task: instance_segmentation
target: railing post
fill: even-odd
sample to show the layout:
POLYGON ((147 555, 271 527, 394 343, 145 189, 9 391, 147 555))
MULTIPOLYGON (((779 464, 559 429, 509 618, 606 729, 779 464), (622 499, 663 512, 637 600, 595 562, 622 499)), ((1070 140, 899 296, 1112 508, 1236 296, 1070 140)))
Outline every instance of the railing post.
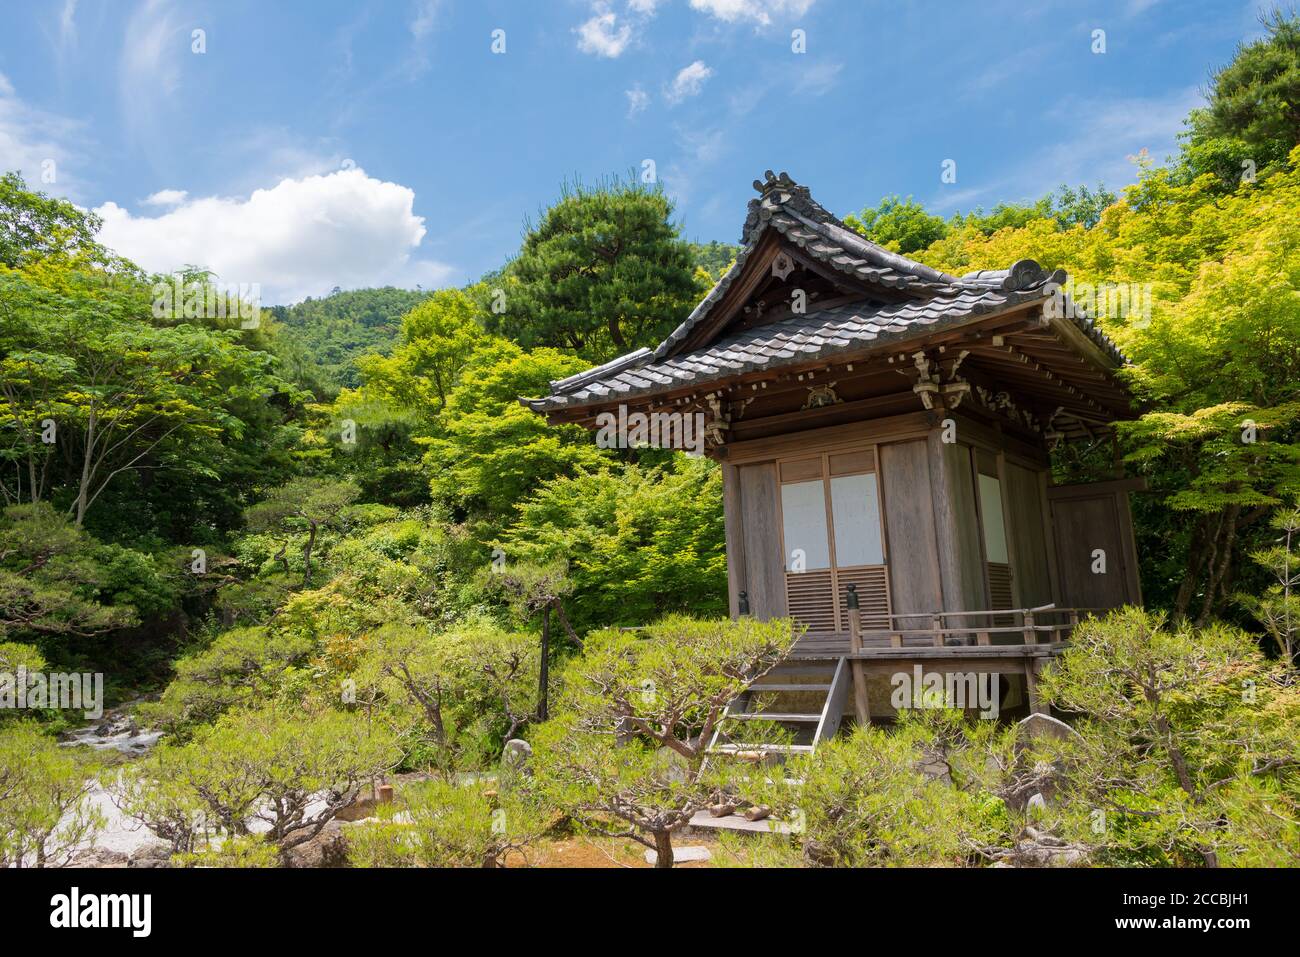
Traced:
POLYGON ((1025 610, 1023 613, 1024 643, 1027 645, 1037 644, 1037 634, 1034 628, 1034 614, 1032 610, 1025 610))
POLYGON ((856 656, 862 651, 859 600, 854 583, 849 583, 847 587, 846 606, 848 614, 850 639, 851 665, 855 698, 855 712, 859 726, 866 726, 870 721, 869 701, 862 660, 856 656))
POLYGON ((937 647, 944 647, 943 621, 943 617, 942 613, 936 613, 932 615, 932 628, 934 631, 934 645, 937 647))

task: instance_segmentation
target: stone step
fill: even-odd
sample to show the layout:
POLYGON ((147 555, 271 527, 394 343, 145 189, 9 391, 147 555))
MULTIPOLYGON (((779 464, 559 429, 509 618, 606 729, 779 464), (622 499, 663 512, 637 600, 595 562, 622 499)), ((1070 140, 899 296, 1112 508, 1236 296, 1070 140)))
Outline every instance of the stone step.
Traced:
POLYGON ((809 753, 814 749, 811 745, 757 744, 737 744, 729 743, 715 746, 706 750, 706 754, 732 754, 748 752, 756 752, 776 754, 809 753))
POLYGON ((713 817, 706 809, 695 813, 689 822, 691 827, 703 830, 721 830, 742 831, 754 833, 774 833, 787 834, 792 831, 788 823, 771 818, 751 822, 737 813, 720 817, 713 817))

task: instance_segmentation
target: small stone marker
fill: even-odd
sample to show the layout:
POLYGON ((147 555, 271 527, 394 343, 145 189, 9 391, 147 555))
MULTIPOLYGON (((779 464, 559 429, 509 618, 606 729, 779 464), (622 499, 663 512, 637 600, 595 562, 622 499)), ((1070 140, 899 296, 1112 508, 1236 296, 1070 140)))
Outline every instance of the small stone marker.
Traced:
MULTIPOLYGON (((673 848, 673 864, 679 864, 683 863, 707 861, 711 859, 711 852, 706 846, 685 846, 673 848)), ((657 861, 657 852, 651 848, 645 852, 645 859, 648 864, 655 865, 657 861)))
POLYGON ((512 771, 526 771, 533 752, 530 744, 522 739, 515 738, 506 741, 503 748, 502 761, 505 768, 512 771))

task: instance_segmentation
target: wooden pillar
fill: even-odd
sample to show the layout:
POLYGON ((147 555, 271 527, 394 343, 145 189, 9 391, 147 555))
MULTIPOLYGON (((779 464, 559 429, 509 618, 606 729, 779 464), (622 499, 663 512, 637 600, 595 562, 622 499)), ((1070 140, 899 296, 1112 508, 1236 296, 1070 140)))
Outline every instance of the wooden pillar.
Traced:
POLYGON ((1038 688, 1038 674, 1039 658, 1025 658, 1025 674, 1028 705, 1031 713, 1040 714, 1050 714, 1050 710, 1041 699, 1038 688))
MULTIPOLYGON (((863 664, 860 658, 852 657, 851 664, 855 701, 855 712, 859 726, 867 726, 870 722, 869 700, 863 664)), ((851 583, 847 586, 848 591, 846 602, 849 619, 850 641, 850 651, 855 656, 862 651, 859 601, 855 584, 851 583)))

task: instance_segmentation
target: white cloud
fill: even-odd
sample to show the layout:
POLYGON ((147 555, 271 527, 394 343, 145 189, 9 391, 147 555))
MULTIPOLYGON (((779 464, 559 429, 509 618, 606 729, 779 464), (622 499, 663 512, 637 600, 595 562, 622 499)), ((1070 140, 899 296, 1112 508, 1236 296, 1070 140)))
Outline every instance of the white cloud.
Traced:
POLYGON ((159 206, 175 206, 184 202, 188 196, 188 191, 173 189, 163 189, 152 194, 142 201, 144 205, 159 206))
POLYGON ((628 116, 631 117, 643 111, 649 106, 650 100, 650 96, 639 83, 624 92, 629 104, 628 111, 628 116))
POLYGON ((103 218, 102 242, 151 271, 166 272, 191 264, 212 270, 223 284, 260 284, 263 303, 287 303, 328 292, 335 284, 347 288, 386 284, 434 286, 449 280, 455 270, 443 263, 411 258, 426 233, 423 218, 413 214, 414 191, 404 186, 371 178, 358 168, 297 179, 284 179, 270 189, 258 189, 246 198, 207 197, 183 200, 158 216, 138 216, 110 201, 94 211, 103 218))
POLYGON ((179 88, 181 67, 186 58, 198 56, 191 51, 191 29, 170 7, 170 0, 145 0, 128 20, 124 31, 118 73, 118 92, 123 126, 137 139, 154 144, 167 141, 160 131, 164 128, 167 102, 179 88))
POLYGON ((629 0, 628 5, 629 10, 644 16, 649 17, 654 15, 661 0, 629 0))
POLYGON ((690 4, 693 9, 706 13, 715 18, 728 23, 751 21, 760 26, 768 26, 776 19, 785 19, 801 16, 813 6, 814 0, 690 0, 690 4))
POLYGON ((409 25, 410 31, 414 39, 419 40, 427 36, 436 25, 438 12, 441 5, 441 0, 417 0, 414 15, 409 25))
POLYGON ((805 67, 797 73, 793 86, 794 90, 801 93, 808 93, 815 96, 821 96, 833 89, 843 68, 843 64, 839 62, 822 61, 805 67))
POLYGON ((66 46, 75 44, 77 36, 75 18, 78 0, 65 0, 64 5, 60 13, 59 23, 60 29, 60 46, 66 46))
POLYGON ((702 91, 704 83, 713 75, 713 70, 707 66, 699 59, 679 71, 671 84, 665 92, 665 96, 670 103, 678 103, 687 98, 698 95, 702 91))
POLYGON ((68 144, 78 137, 79 125, 63 117, 31 108, 20 99, 9 80, 0 73, 0 173, 15 170, 19 171, 31 186, 43 191, 67 195, 75 195, 76 182, 69 169, 73 161, 73 150, 68 144))
POLYGON ((603 5, 597 5, 592 17, 576 28, 579 49, 585 52, 609 58, 617 58, 624 52, 631 40, 632 30, 628 24, 617 25, 617 15, 603 5))

